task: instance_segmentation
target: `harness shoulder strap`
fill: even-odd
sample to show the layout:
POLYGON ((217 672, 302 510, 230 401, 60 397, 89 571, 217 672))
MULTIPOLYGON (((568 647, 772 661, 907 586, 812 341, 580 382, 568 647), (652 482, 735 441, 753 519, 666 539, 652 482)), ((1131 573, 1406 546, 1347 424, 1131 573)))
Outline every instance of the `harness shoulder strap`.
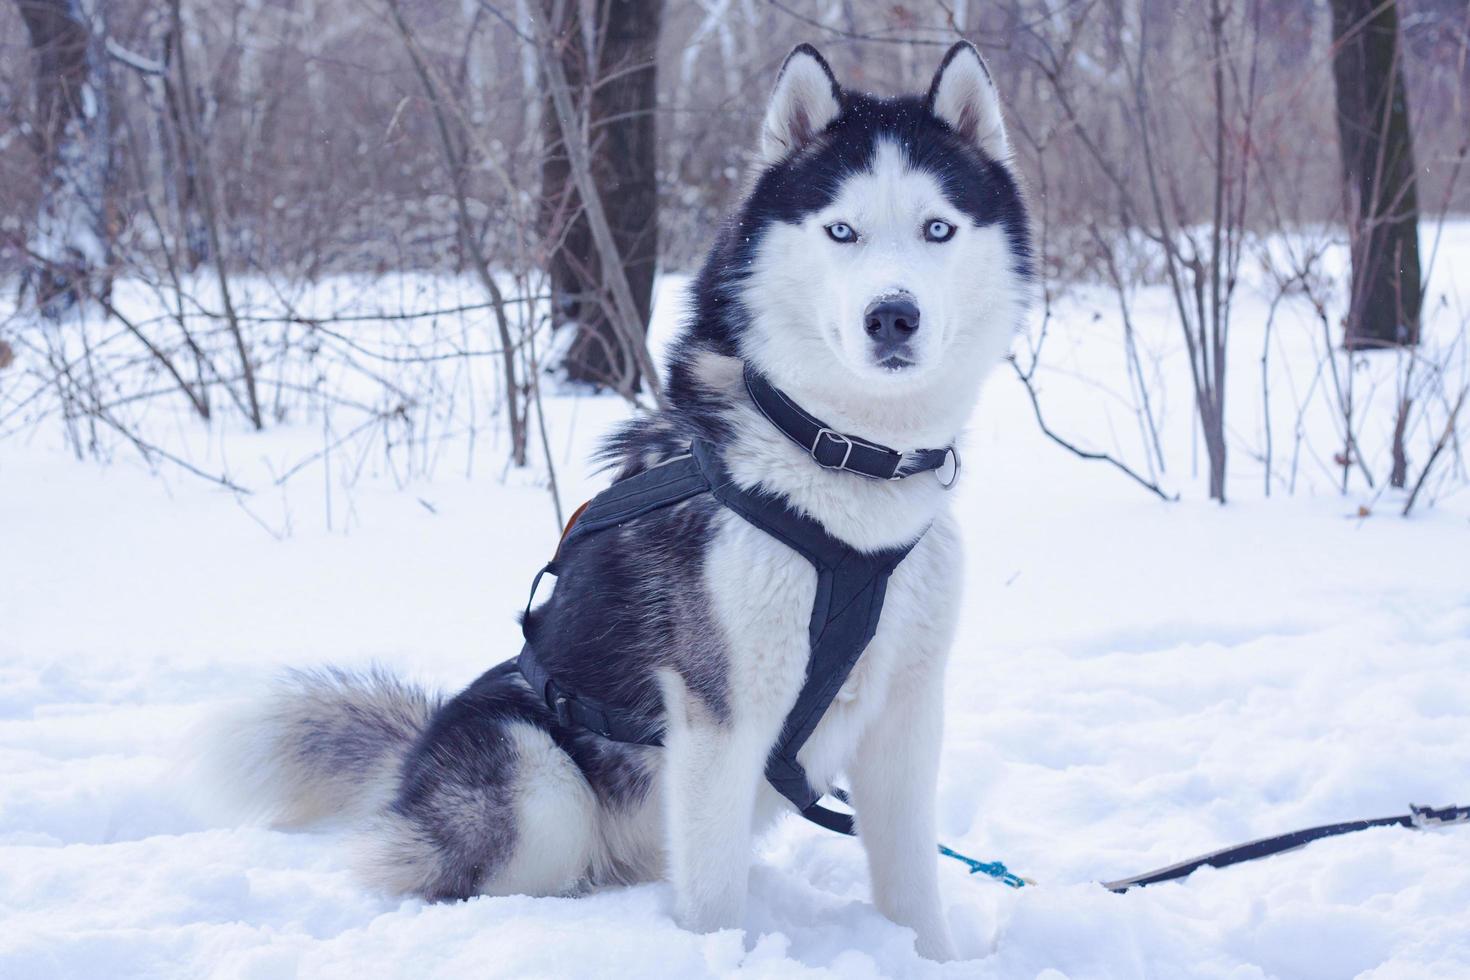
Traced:
POLYGON ((669 460, 612 485, 584 505, 565 534, 558 551, 575 539, 621 524, 658 509, 676 504, 711 489, 701 469, 690 453, 669 460))
POLYGON ((570 542, 610 527, 614 527, 663 507, 671 506, 709 490, 708 484, 692 455, 686 453, 612 485, 577 509, 564 528, 555 553, 550 561, 538 571, 532 583, 522 622, 523 634, 540 582, 545 575, 558 576, 560 569, 559 557, 570 542))
POLYGON ((750 522, 790 546, 814 565, 818 580, 809 626, 811 648, 806 680, 784 724, 781 736, 767 760, 767 781, 809 819, 831 829, 851 834, 851 818, 820 807, 821 793, 812 787, 797 757, 877 631, 889 577, 914 544, 869 554, 858 551, 832 537, 820 523, 799 513, 775 495, 743 490, 731 480, 716 451, 698 440, 691 449, 713 493, 725 505, 750 522))

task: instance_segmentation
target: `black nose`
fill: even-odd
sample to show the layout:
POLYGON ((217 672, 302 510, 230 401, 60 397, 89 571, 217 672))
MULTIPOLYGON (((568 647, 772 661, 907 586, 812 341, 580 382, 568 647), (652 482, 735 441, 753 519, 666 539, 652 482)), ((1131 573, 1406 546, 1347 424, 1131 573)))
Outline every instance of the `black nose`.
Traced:
POLYGON ((895 346, 906 342, 919 328, 920 312, 916 303, 908 297, 893 297, 878 301, 869 306, 865 314, 865 328, 868 335, 881 347, 895 346))

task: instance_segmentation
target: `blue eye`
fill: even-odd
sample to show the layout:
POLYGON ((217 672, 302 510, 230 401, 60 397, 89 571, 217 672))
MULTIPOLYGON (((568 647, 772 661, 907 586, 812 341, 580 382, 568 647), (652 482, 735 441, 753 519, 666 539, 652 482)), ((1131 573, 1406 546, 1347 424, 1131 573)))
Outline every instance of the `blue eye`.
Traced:
POLYGON ((941 243, 950 240, 956 231, 956 227, 948 222, 938 219, 932 219, 925 227, 925 240, 932 242, 941 243))
POLYGON ((851 226, 843 222, 836 222, 827 226, 825 230, 831 239, 836 242, 846 244, 856 242, 857 234, 851 226))

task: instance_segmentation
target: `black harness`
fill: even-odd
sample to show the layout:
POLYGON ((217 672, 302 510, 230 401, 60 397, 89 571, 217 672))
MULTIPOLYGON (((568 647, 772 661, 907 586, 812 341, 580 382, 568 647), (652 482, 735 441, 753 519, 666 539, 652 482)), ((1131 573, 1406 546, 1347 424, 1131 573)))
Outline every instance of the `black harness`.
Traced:
MULTIPOLYGON (((804 684, 767 761, 765 775, 771 785, 809 820, 836 831, 852 834, 852 816, 820 806, 821 793, 814 789, 796 758, 877 630, 889 577, 917 542, 872 553, 861 552, 832 537, 820 522, 796 512, 781 496, 758 490, 744 490, 730 479, 717 448, 697 439, 688 452, 612 485, 583 507, 564 536, 557 555, 568 543, 705 493, 804 557, 817 571, 817 585, 809 627, 811 650, 804 684)), ((906 454, 828 428, 747 366, 745 384, 757 407, 775 426, 810 454, 818 465, 876 479, 900 479, 922 472, 959 468, 954 449, 916 451, 906 454)), ((582 728, 619 742, 660 746, 664 735, 662 719, 583 696, 548 672, 527 638, 516 664, 534 691, 539 692, 561 726, 582 728)), ((532 599, 543 574, 559 574, 555 556, 532 581, 532 599)))

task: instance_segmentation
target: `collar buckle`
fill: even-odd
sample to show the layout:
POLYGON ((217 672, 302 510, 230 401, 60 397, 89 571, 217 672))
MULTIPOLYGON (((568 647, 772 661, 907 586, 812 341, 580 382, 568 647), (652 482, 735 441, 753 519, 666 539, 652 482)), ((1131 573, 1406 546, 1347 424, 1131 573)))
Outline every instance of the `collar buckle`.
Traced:
POLYGON ((846 469, 854 447, 854 441, 845 434, 824 426, 819 428, 808 451, 816 463, 826 469, 842 470, 846 469), (824 462, 818 451, 824 437, 844 448, 842 459, 834 465, 824 462))

